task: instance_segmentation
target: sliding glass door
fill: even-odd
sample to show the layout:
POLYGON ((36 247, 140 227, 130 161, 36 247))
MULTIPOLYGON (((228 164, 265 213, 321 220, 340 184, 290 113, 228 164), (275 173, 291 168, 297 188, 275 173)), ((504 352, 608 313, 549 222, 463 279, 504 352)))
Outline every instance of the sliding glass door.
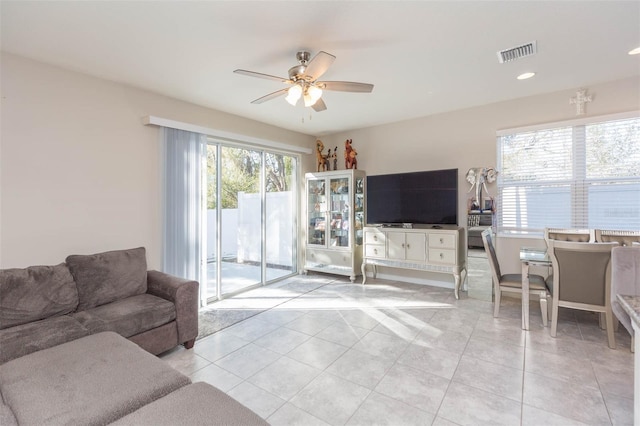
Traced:
POLYGON ((270 281, 296 272, 295 264, 296 254, 296 204, 295 189, 296 163, 295 158, 283 154, 265 153, 265 218, 266 236, 265 240, 266 262, 266 280, 270 281))
POLYGON ((207 275, 206 301, 211 301, 255 287, 296 272, 296 208, 297 202, 296 191, 297 159, 293 156, 246 147, 210 141, 207 151, 207 214, 206 229, 207 275))
POLYGON ((222 197, 221 201, 222 211, 221 227, 222 231, 220 236, 223 250, 221 254, 221 292, 223 296, 238 292, 249 287, 262 283, 262 235, 261 228, 262 222, 261 181, 262 157, 261 152, 240 148, 222 146, 221 157, 222 161, 221 180, 222 197))

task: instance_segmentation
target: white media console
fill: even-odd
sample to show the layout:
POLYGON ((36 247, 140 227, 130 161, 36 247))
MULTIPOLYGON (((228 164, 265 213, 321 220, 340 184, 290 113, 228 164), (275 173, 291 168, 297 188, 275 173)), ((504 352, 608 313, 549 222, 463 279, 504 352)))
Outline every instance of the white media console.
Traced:
POLYGON ((415 225, 411 228, 399 227, 368 226, 364 227, 364 246, 362 268, 363 286, 366 280, 366 265, 373 265, 373 278, 377 273, 377 266, 390 267, 452 274, 454 278, 454 293, 457 300, 459 296, 459 289, 467 274, 466 263, 466 249, 467 245, 464 228, 452 225, 433 226, 425 225, 415 225))

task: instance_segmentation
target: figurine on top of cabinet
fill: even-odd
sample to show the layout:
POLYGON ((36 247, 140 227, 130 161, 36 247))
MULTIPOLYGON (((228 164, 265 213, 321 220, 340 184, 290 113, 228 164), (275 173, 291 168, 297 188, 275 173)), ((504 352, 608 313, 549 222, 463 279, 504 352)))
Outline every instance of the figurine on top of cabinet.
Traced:
POLYGON ((327 156, 323 155, 324 145, 321 140, 318 139, 316 142, 316 150, 317 166, 317 170, 318 172, 327 170, 327 156))
POLYGON ((347 139, 345 142, 345 169, 357 169, 357 151, 352 148, 352 139, 347 139))
POLYGON ((338 170, 337 167, 337 145, 334 149, 334 152, 331 157, 333 161, 333 170, 338 170))

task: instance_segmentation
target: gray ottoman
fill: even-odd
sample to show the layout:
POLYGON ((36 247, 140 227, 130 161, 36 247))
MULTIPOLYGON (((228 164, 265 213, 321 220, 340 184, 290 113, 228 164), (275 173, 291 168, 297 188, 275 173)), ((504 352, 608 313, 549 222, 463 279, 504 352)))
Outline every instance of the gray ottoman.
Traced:
POLYGON ((255 413, 220 390, 204 382, 199 382, 180 389, 152 403, 147 405, 115 422, 113 426, 129 426, 152 425, 156 426, 193 425, 221 425, 230 426, 267 425, 269 424, 255 413))
POLYGON ((189 378, 171 368, 167 364, 116 333, 106 332, 89 336, 50 348, 29 354, 0 365, 0 391, 6 405, 10 408, 19 424, 31 425, 42 424, 67 424, 88 425, 105 424, 114 421, 163 396, 190 383, 189 378))

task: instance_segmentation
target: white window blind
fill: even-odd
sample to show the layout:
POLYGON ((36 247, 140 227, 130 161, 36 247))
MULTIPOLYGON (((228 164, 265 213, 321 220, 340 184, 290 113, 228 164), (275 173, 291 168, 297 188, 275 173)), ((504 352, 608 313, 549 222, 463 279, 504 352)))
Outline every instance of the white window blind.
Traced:
POLYGON ((632 230, 640 230, 640 117, 620 119, 553 125, 541 129, 501 132, 498 138, 498 232, 505 234, 542 234, 545 227, 632 230))

